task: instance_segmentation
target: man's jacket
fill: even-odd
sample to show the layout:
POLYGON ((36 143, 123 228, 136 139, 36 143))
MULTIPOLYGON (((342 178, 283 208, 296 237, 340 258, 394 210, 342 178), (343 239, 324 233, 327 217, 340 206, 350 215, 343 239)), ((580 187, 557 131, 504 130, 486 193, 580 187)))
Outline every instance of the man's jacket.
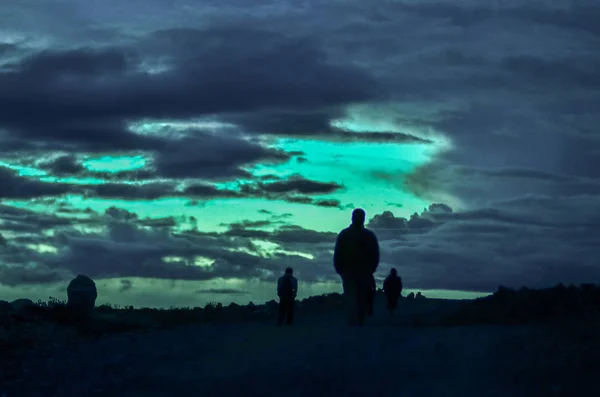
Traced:
POLYGON ((402 279, 398 275, 394 275, 390 274, 385 279, 383 284, 383 288, 386 295, 393 296, 400 296, 403 288, 402 279))
POLYGON ((374 273, 378 266, 379 262, 379 248, 377 239, 374 233, 362 226, 350 225, 349 227, 341 231, 338 236, 336 241, 334 253, 334 267, 337 273, 344 277, 367 277, 374 273))
POLYGON ((296 278, 289 274, 285 274, 279 278, 277 284, 277 293, 279 297, 294 298, 296 298, 298 290, 298 281, 296 278), (282 285, 285 278, 289 278, 291 282, 292 288, 292 290, 290 296, 285 296, 284 290, 283 292, 282 289, 282 285))

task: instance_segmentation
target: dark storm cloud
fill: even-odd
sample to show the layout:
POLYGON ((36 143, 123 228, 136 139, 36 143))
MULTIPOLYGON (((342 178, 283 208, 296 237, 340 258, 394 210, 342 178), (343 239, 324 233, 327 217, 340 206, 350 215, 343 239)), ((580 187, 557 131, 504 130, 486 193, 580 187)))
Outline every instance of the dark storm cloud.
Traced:
POLYGON ((57 184, 42 182, 29 178, 20 176, 17 172, 4 166, 0 166, 0 198, 5 199, 29 199, 38 197, 62 195, 70 192, 74 190, 71 185, 63 184, 57 184))
POLYGON ((4 43, 0 42, 0 57, 10 54, 17 51, 18 47, 18 45, 13 43, 4 43))
POLYGON ((163 55, 170 54, 175 57, 171 64, 172 69, 163 73, 149 74, 140 69, 140 59, 132 50, 121 48, 98 50, 84 48, 64 51, 45 51, 24 59, 0 75, 0 84, 4 88, 0 94, 0 118, 4 124, 15 128, 25 125, 20 134, 56 137, 70 136, 74 131, 57 128, 48 132, 42 132, 28 124, 33 120, 44 125, 60 126, 70 120, 89 121, 141 118, 166 118, 187 117, 232 111, 243 111, 272 106, 312 107, 366 99, 373 95, 375 82, 365 74, 352 68, 333 67, 327 64, 322 53, 311 40, 288 38, 272 32, 238 28, 223 28, 202 30, 169 30, 157 33, 147 41, 149 45, 163 55), (262 37, 261 41, 253 40, 256 35, 262 37))
MULTIPOLYGON (((492 292, 498 285, 543 287, 559 283, 576 283, 587 282, 600 276, 600 270, 595 264, 600 236, 597 231, 600 223, 597 207, 600 203, 599 195, 558 198, 547 196, 529 196, 497 202, 490 206, 464 211, 454 211, 446 204, 433 204, 422 213, 407 218, 397 217, 389 211, 376 215, 366 225, 376 233, 380 241, 382 256, 381 272, 385 273, 390 266, 396 266, 410 288, 444 288, 492 292)), ((54 280, 56 274, 64 275, 85 272, 96 277, 154 277, 176 279, 206 280, 221 277, 256 277, 266 280, 273 278, 282 261, 298 270, 308 281, 334 279, 330 261, 336 233, 314 231, 292 225, 280 225, 270 232, 262 228, 276 225, 267 221, 233 223, 225 233, 193 231, 178 233, 168 231, 169 223, 154 229, 151 223, 141 222, 132 212, 107 210, 106 233, 81 233, 66 231, 53 243, 59 250, 58 256, 38 254, 34 255, 12 255, 13 260, 30 261, 34 258, 42 271, 34 280, 54 280), (278 251, 269 253, 253 243, 254 239, 276 244, 283 250, 311 254, 313 259, 278 251), (215 263, 210 267, 204 268, 192 265, 194 256, 210 258, 215 263), (249 253, 229 251, 246 247, 249 253), (180 258, 174 261, 164 261, 165 257, 180 258), (81 260, 84 256, 93 260, 81 260)), ((13 267, 5 278, 14 283, 18 278, 13 267)), ((30 267, 27 277, 33 280, 35 274, 30 267)))
POLYGON ((25 58, 17 64, 12 65, 12 68, 18 70, 20 76, 36 81, 45 82, 50 78, 65 76, 68 77, 74 76, 81 77, 95 77, 102 74, 112 75, 126 73, 131 69, 132 63, 128 58, 127 54, 122 50, 117 49, 97 50, 93 49, 85 50, 78 50, 61 52, 49 50, 45 50, 25 58))
POLYGON ((311 180, 295 175, 288 180, 265 183, 261 181, 256 181, 246 182, 239 184, 239 190, 219 189, 213 186, 205 184, 189 184, 180 194, 185 197, 200 198, 261 198, 269 200, 283 200, 288 202, 313 205, 324 207, 334 207, 339 208, 341 205, 338 199, 319 199, 310 196, 315 195, 329 194, 338 191, 344 187, 334 182, 323 182, 311 180))
MULTIPOLYGON (((45 266, 32 266, 34 267, 14 266, 0 265, 0 284, 11 286, 36 285, 68 280, 67 279, 73 275, 69 273, 54 269, 51 269, 45 266)), ((0 254, 0 258, 2 258, 3 254, 0 254)))
MULTIPOLYGON (((459 198, 468 205, 478 203, 495 201, 500 199, 521 196, 529 194, 543 194, 561 196, 568 196, 600 193, 600 179, 568 174, 550 172, 537 169, 525 168, 485 168, 454 165, 446 161, 438 161, 419 167, 403 179, 403 187, 419 197, 433 200, 437 200, 445 195, 450 195, 459 198)), ((594 175, 594 170, 589 171, 594 175)))
POLYGON ((182 193, 185 197, 198 198, 235 198, 244 197, 240 193, 235 191, 223 189, 219 189, 213 186, 205 184, 191 184, 184 189, 182 193))
POLYGON ((242 129, 251 133, 312 139, 340 142, 363 141, 375 143, 379 142, 414 143, 433 143, 428 139, 419 137, 406 133, 390 132, 368 131, 357 133, 338 128, 329 123, 344 115, 339 108, 329 108, 331 109, 309 112, 256 112, 240 115, 229 116, 224 119, 239 125, 242 129))
POLYGON ((0 258, 5 265, 0 272, 0 282, 9 285, 33 284, 65 280, 82 273, 94 278, 113 277, 136 277, 199 280, 236 277, 271 280, 279 270, 283 260, 292 265, 309 280, 316 280, 320 277, 318 271, 323 265, 319 251, 329 251, 335 238, 335 233, 318 232, 291 225, 282 225, 277 220, 261 222, 243 221, 237 224, 232 224, 227 232, 222 233, 194 231, 175 232, 169 219, 141 219, 134 213, 121 208, 111 207, 102 215, 93 213, 90 220, 95 226, 94 231, 83 231, 75 225, 55 228, 53 236, 39 237, 43 244, 54 247, 58 252, 38 252, 27 247, 28 239, 7 239, 8 249, 3 249, 0 258), (252 240, 261 240, 277 244, 279 248, 274 252, 268 252, 256 245, 252 240), (286 250, 310 253, 320 257, 318 266, 303 256, 285 252, 286 250), (211 260, 212 266, 199 266, 193 262, 199 256, 211 260), (256 228, 280 224, 270 233, 256 228), (99 226, 103 226, 103 231, 97 232, 99 226))
POLYGON ((291 203, 304 204, 309 204, 321 207, 330 208, 341 208, 342 206, 340 201, 336 199, 316 199, 306 196, 294 195, 285 197, 285 200, 291 203))
MULTIPOLYGON (((46 50, 32 54, 7 66, 0 74, 0 127, 8 131, 0 138, 2 150, 25 151, 55 150, 77 152, 104 152, 114 150, 143 150, 155 155, 155 170, 104 175, 106 179, 132 178, 139 180, 153 177, 180 178, 225 179, 251 176, 240 167, 257 162, 281 162, 289 160, 289 156, 284 153, 238 137, 221 134, 188 131, 185 138, 174 140, 164 136, 134 134, 128 129, 127 122, 142 118, 183 118, 215 113, 251 110, 272 107, 308 108, 333 105, 372 97, 377 91, 375 82, 367 75, 355 68, 329 65, 324 55, 313 40, 286 36, 254 28, 222 27, 201 30, 189 29, 174 29, 157 32, 140 42, 137 48, 124 46, 107 46, 101 49, 79 48, 68 50, 46 50), (154 57, 169 55, 169 70, 157 74, 147 73, 141 65, 154 57)), ((48 167, 65 175, 76 173, 84 175, 72 158, 67 157, 48 167)), ((159 197, 158 191, 132 194, 130 189, 123 194, 130 197, 159 197)), ((123 190, 123 185, 99 189, 98 194, 107 198, 107 191, 123 190)))
POLYGON ((0 228, 9 231, 31 232, 36 233, 49 229, 53 229, 59 227, 72 225, 72 221, 63 217, 60 217, 53 214, 44 214, 21 208, 0 204, 0 228))
POLYGON ((223 233, 225 236, 264 239, 268 241, 283 245, 290 244, 329 244, 335 242, 336 233, 327 232, 320 232, 308 229, 295 225, 288 225, 284 224, 270 231, 261 230, 261 228, 278 225, 282 222, 272 221, 244 221, 237 223, 230 224, 227 231, 223 233))
MULTIPOLYGON (((91 185, 79 184, 42 182, 33 178, 21 176, 14 170, 0 166, 0 198, 11 199, 29 199, 45 197, 52 197, 69 194, 105 198, 114 198, 131 200, 135 199, 150 200, 165 197, 171 197, 181 195, 181 193, 176 191, 176 186, 171 183, 150 183, 142 184, 136 183, 132 184, 122 183, 107 183, 91 185)), ((50 167, 61 167, 62 171, 72 171, 73 165, 68 159, 55 163, 51 163, 50 167)))
POLYGON ((295 177, 284 181, 266 183, 260 184, 260 189, 268 193, 289 193, 291 192, 305 194, 325 194, 332 193, 344 187, 334 182, 323 182, 313 181, 299 177, 295 177))
POLYGON ((565 7, 539 7, 524 5, 498 7, 498 5, 478 5, 473 7, 441 2, 428 2, 424 3, 400 3, 394 6, 400 9, 426 17, 439 18, 461 27, 467 27, 477 24, 483 23, 492 18, 513 18, 523 20, 529 23, 543 24, 571 30, 580 30, 596 35, 600 34, 600 30, 597 21, 600 16, 600 7, 590 2, 586 4, 578 4, 574 2, 566 2, 565 7))
MULTIPOLYGON (((171 182, 123 183, 107 182, 99 184, 79 184, 42 182, 33 178, 21 176, 12 169, 0 166, 0 198, 11 199, 30 199, 44 197, 53 197, 68 194, 89 197, 131 200, 153 200, 168 197, 184 197, 205 199, 223 197, 241 197, 237 191, 220 190, 213 186, 206 184, 192 184, 181 190, 176 183, 171 182)), ((73 164, 70 158, 61 157, 57 162, 50 162, 45 165, 55 170, 58 175, 79 170, 77 166, 73 164)), ((87 172, 83 175, 73 174, 79 176, 94 176, 87 172)))
POLYGON ((53 175, 63 177, 94 178, 110 181, 137 181, 158 178, 153 170, 143 169, 120 171, 116 172, 89 170, 78 160, 76 156, 70 154, 68 155, 60 155, 50 160, 44 160, 35 165, 41 169, 47 171, 53 175))
POLYGON ((322 207, 337 208, 341 208, 341 204, 339 200, 335 199, 330 199, 316 198, 311 196, 329 194, 339 191, 345 187, 334 182, 326 182, 310 180, 298 175, 293 175, 287 179, 270 182, 246 182, 239 184, 239 192, 232 191, 234 197, 238 197, 261 198, 269 200, 283 200, 291 203, 312 205, 322 207))
POLYGON ((543 58, 527 55, 522 55, 518 56, 510 56, 503 59, 501 65, 503 69, 515 75, 520 83, 524 85, 537 85, 562 87, 571 89, 582 88, 592 89, 595 88, 600 88, 600 77, 596 71, 600 66, 600 58, 596 57, 588 58, 582 57, 575 62, 572 58, 567 59, 549 60, 543 58))
MULTIPOLYGON (((14 151, 29 151, 37 149, 63 151, 104 152, 114 150, 156 150, 164 145, 165 140, 156 137, 144 136, 132 133, 122 121, 89 120, 77 119, 76 109, 73 107, 72 119, 65 115, 65 120, 52 120, 53 115, 49 115, 50 120, 41 115, 37 118, 27 119, 27 111, 22 115, 23 119, 11 123, 8 117, 1 122, 10 133, 0 138, 0 142, 12 145, 14 151)), ((18 113, 20 109, 27 109, 28 103, 18 104, 16 100, 10 106, 15 106, 15 110, 6 113, 18 113)), ((43 108, 45 106, 42 102, 39 106, 43 108)))
POLYGON ((156 182, 158 183, 135 184, 115 183, 106 183, 88 186, 88 188, 92 196, 102 198, 134 200, 153 200, 165 197, 171 197, 177 195, 174 184, 165 182, 165 183, 156 182))
POLYGON ((249 173, 240 167, 258 162, 269 163, 281 163, 289 160, 290 156, 286 153, 279 150, 268 148, 239 136, 223 136, 212 133, 204 133, 200 131, 189 131, 187 137, 166 142, 163 148, 161 148, 155 160, 156 174, 161 177, 174 178, 226 179, 234 177, 251 177, 249 173))
POLYGON ((260 257, 242 252, 234 252, 227 249, 233 245, 217 238, 187 238, 154 229, 143 230, 132 224, 121 222, 109 222, 106 234, 90 235, 63 234, 62 238, 64 242, 61 255, 47 259, 49 266, 55 268, 65 268, 75 273, 84 273, 97 278, 116 276, 125 277, 141 277, 171 279, 206 280, 221 277, 225 278, 238 277, 257 277, 274 265, 260 257), (207 257, 214 261, 210 267, 205 268, 194 264, 194 259, 198 256, 207 257), (94 258, 86 262, 82 259, 94 252, 94 258), (165 260, 169 257, 176 257, 176 260, 165 260))
POLYGON ((131 280, 123 279, 119 281, 121 282, 120 283, 119 292, 125 292, 132 289, 134 284, 131 280))
POLYGON ((270 220, 263 220, 253 221, 243 220, 245 221, 235 222, 228 225, 226 224, 220 224, 223 226, 227 226, 232 230, 239 230, 249 228, 258 228, 273 225, 273 222, 270 220))
POLYGON ((211 289, 207 289, 197 290, 196 293, 201 294, 212 294, 210 295, 216 294, 237 295, 244 295, 250 293, 247 291, 237 289, 227 288, 209 288, 211 289))
POLYGON ((85 173, 86 169, 77 159, 74 155, 63 155, 50 161, 45 161, 37 165, 41 168, 49 171, 56 175, 76 175, 85 173))
MULTIPOLYGON (((333 199, 316 199, 309 196, 332 193, 343 187, 333 182, 322 182, 309 180, 299 176, 294 176, 288 181, 269 182, 253 181, 241 184, 239 190, 221 189, 208 183, 192 182, 183 187, 174 182, 113 182, 107 181, 97 184, 78 184, 41 182, 35 179, 20 176, 11 169, 0 167, 0 182, 4 174, 4 182, 0 188, 0 197, 16 199, 30 199, 40 197, 52 197, 62 194, 81 195, 85 197, 106 198, 128 200, 152 200, 171 197, 182 197, 194 199, 237 198, 260 198, 274 200, 282 200, 295 203, 337 208, 341 206, 339 200, 333 199)), ((73 171, 72 159, 62 157, 56 162, 46 163, 46 167, 61 167, 61 171, 73 171)))
POLYGON ((568 198, 556 198, 548 196, 529 196, 498 202, 490 207, 465 211, 449 212, 447 207, 430 208, 422 214, 415 214, 409 219, 394 216, 390 211, 372 218, 368 225, 378 234, 382 248, 382 259, 385 265, 397 267, 404 280, 424 288, 448 288, 481 291, 494 291, 498 285, 545 287, 561 283, 576 283, 589 282, 600 277, 600 268, 595 266, 597 253, 595 248, 600 241, 600 235, 597 231, 600 219, 593 209, 600 201, 600 196, 575 196, 568 198), (419 220, 422 227, 410 227, 412 219, 419 220))
POLYGON ((199 178, 207 180, 216 179, 227 179, 235 177, 251 177, 249 173, 240 167, 259 162, 266 163, 278 163, 290 160, 290 155, 282 151, 265 147, 249 140, 242 136, 222 135, 200 131, 188 130, 184 137, 172 139, 167 138, 155 139, 162 144, 150 149, 147 154, 153 154, 152 169, 131 170, 118 172, 99 172, 86 170, 74 155, 64 155, 49 161, 42 162, 39 166, 58 175, 86 176, 112 180, 138 180, 166 178, 172 179, 187 178, 199 178))

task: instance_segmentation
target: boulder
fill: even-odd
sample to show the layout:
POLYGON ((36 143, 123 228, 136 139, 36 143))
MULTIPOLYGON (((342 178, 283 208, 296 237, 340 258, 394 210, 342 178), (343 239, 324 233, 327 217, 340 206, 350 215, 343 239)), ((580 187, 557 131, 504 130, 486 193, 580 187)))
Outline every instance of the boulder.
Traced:
POLYGON ((36 317, 36 313, 38 306, 30 299, 24 298, 20 298, 22 299, 17 299, 11 302, 11 304, 15 311, 13 315, 17 320, 23 321, 27 321, 32 320, 36 317))
POLYGON ((17 312, 25 311, 30 308, 32 307, 36 307, 36 304, 30 299, 25 298, 21 298, 15 300, 10 303, 17 312))
POLYGON ((72 312, 82 317, 87 317, 93 312, 97 295, 96 285, 92 279, 84 275, 79 275, 70 282, 67 288, 67 293, 68 297, 67 306, 72 312))

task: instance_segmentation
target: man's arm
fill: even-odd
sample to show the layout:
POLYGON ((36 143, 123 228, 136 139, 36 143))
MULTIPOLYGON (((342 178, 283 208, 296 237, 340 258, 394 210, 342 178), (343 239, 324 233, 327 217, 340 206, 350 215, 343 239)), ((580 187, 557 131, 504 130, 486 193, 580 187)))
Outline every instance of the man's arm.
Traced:
POLYGON ((297 295, 298 289, 298 281, 295 277, 291 280, 293 281, 292 287, 293 285, 293 289, 294 299, 297 295))
POLYGON ((280 277, 277 282, 277 295, 280 296, 281 283, 282 281, 281 277, 280 277))
POLYGON ((334 266, 335 270, 338 274, 341 274, 342 268, 342 249, 343 251, 342 244, 342 233, 340 233, 337 237, 334 250, 333 261, 334 266))
POLYGON ((380 254, 378 241, 376 236, 372 231, 371 234, 371 240, 372 270, 373 274, 376 270, 378 266, 380 259, 380 254))

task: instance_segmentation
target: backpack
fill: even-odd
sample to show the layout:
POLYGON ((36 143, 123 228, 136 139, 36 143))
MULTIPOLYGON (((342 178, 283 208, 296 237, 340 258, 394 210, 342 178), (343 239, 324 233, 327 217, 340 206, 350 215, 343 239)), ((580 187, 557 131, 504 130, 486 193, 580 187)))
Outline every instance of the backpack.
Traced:
POLYGON ((286 297, 288 298, 293 297, 293 285, 291 277, 284 276, 282 279, 279 296, 282 297, 286 297))

